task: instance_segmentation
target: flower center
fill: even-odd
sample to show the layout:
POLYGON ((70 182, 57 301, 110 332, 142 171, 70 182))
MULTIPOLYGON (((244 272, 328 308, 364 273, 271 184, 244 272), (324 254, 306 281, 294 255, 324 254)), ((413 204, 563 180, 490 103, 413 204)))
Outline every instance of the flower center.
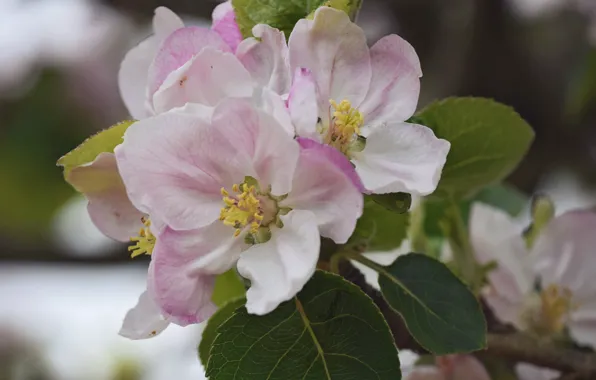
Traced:
POLYGON ((233 184, 232 191, 238 195, 232 195, 223 187, 221 191, 225 205, 221 210, 220 215, 220 219, 225 225, 235 227, 235 231, 234 236, 237 237, 246 226, 250 225, 250 231, 256 234, 264 218, 264 211, 256 189, 254 185, 250 186, 245 183, 241 185, 233 184))
POLYGON ((555 284, 551 284, 542 290, 538 295, 531 299, 523 315, 531 330, 540 335, 555 335, 561 333, 565 327, 567 319, 569 313, 578 307, 572 301, 572 292, 566 288, 562 288, 555 284))
POLYGON ((156 238, 150 230, 151 223, 150 219, 144 217, 141 219, 144 225, 139 231, 139 235, 136 237, 131 237, 130 240, 137 243, 128 247, 128 249, 131 253, 131 258, 144 254, 151 255, 155 245, 156 238))
POLYGON ((329 127, 326 131, 321 131, 324 135, 324 142, 329 145, 334 147, 346 155, 352 146, 357 140, 360 133, 360 128, 364 122, 364 118, 361 112, 354 108, 348 100, 342 100, 339 104, 332 99, 330 99, 330 106, 334 109, 329 127))

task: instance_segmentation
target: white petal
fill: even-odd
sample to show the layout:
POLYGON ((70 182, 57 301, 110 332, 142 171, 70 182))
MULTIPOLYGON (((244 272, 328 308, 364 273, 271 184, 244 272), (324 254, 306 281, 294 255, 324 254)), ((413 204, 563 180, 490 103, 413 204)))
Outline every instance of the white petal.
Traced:
POLYGON ((353 161, 365 187, 373 193, 407 192, 422 195, 428 195, 436 189, 450 146, 448 141, 437 138, 431 129, 421 125, 406 123, 389 123, 376 127, 367 138, 364 151, 352 154, 353 161))
POLYGON ((525 363, 520 363, 515 366, 515 370, 519 380, 554 380, 559 378, 560 372, 551 369, 538 367, 531 364, 525 363))
POLYGON ((311 71, 317 85, 319 108, 320 116, 328 115, 330 98, 337 101, 348 100, 356 107, 363 101, 368 90, 371 78, 371 67, 369 50, 363 30, 351 21, 345 12, 327 7, 320 7, 315 13, 314 20, 301 19, 295 26, 289 39, 290 61, 292 72, 299 68, 305 68, 311 71))
POLYGON ((596 282, 592 279, 596 278, 596 256, 593 251, 596 244, 596 212, 578 210, 568 212, 552 220, 536 241, 532 251, 532 255, 536 263, 536 269, 541 278, 543 285, 558 284, 571 290, 575 300, 580 303, 593 300, 596 294, 596 282))
POLYGON ((169 74, 153 98, 153 103, 156 113, 164 112, 172 108, 182 106, 189 102, 202 104, 210 106, 214 106, 221 100, 227 97, 248 97, 252 95, 252 80, 250 75, 238 60, 230 53, 220 51, 210 47, 206 47, 190 60, 180 67, 169 74))
POLYGON ((425 365, 416 366, 408 375, 404 377, 404 380, 448 380, 439 369, 435 366, 425 365))
POLYGON ((125 317, 119 334, 124 337, 135 340, 151 338, 162 332, 169 324, 165 317, 161 313, 160 309, 150 297, 146 291, 140 295, 137 305, 128 311, 125 317))
POLYGON ((592 320, 573 321, 568 324, 569 331, 572 338, 578 343, 583 345, 587 345, 594 349, 596 346, 596 318, 590 319, 592 320))
POLYGON ((121 64, 118 76, 118 83, 121 97, 130 114, 133 119, 144 119, 152 114, 150 108, 147 104, 146 90, 148 82, 148 71, 157 51, 161 40, 155 36, 150 36, 139 44, 131 49, 125 56, 121 64))
POLYGON ((240 274, 251 281, 251 285, 247 292, 247 301, 246 305, 248 312, 252 314, 263 315, 272 311, 281 303, 289 300, 298 293, 313 275, 319 255, 320 239, 314 214, 308 211, 295 210, 286 215, 281 217, 284 224, 283 228, 272 230, 272 237, 268 242, 256 245, 244 252, 239 259, 237 268, 240 274))
POLYGON ((484 265, 494 260, 499 266, 490 273, 495 273, 501 270, 505 271, 512 276, 516 286, 521 294, 525 294, 533 288, 534 282, 534 277, 531 266, 529 254, 522 236, 522 228, 514 222, 512 218, 503 211, 488 205, 478 202, 473 204, 470 215, 470 238, 477 260, 484 265))
POLYGON ((242 41, 238 46, 236 53, 238 58, 250 73, 258 85, 268 88, 279 94, 287 94, 290 88, 291 76, 289 64, 288 49, 283 32, 264 24, 254 25, 252 30, 254 37, 248 38, 242 41))
POLYGON ((317 141, 321 141, 321 136, 317 131, 318 107, 317 103, 316 86, 312 74, 309 70, 301 68, 297 68, 294 74, 292 86, 288 98, 288 108, 298 136, 313 139, 317 141))
MULTIPOLYGON (((400 256, 411 252, 411 245, 409 240, 404 240, 398 248, 390 251, 382 252, 374 252, 364 253, 363 256, 381 265, 386 266, 391 264, 400 256)), ((379 291, 380 287, 378 282, 379 276, 378 272, 352 259, 351 262, 365 277, 365 281, 379 291)))
POLYGON ((152 24, 153 22, 153 29, 156 36, 162 40, 166 38, 170 34, 176 30, 180 28, 185 27, 183 21, 172 11, 166 7, 160 6, 155 9, 152 24))
POLYGON ((411 117, 416 108, 420 89, 420 82, 419 78, 422 74, 419 60, 413 47, 407 42, 397 35, 389 35, 378 41, 370 50, 372 70, 372 77, 369 89, 365 99, 358 109, 365 115, 365 125, 373 127, 384 122, 404 121, 411 117))
POLYGON ((252 100, 256 107, 273 117, 286 132, 289 136, 294 137, 295 131, 291 116, 284 100, 282 97, 268 88, 259 87, 254 89, 252 100))

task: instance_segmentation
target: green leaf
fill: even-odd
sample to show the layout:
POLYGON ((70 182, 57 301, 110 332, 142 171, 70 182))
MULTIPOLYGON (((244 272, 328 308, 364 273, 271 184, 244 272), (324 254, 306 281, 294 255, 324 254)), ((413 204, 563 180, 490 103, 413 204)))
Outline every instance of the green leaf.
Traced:
POLYGON ((136 121, 123 121, 90 137, 73 150, 62 157, 58 160, 57 164, 64 167, 64 175, 67 176, 71 169, 94 161, 99 154, 105 152, 112 152, 116 146, 122 143, 124 134, 128 127, 136 121))
POLYGON ((519 215, 527 206, 530 200, 528 196, 511 186, 506 184, 498 184, 500 185, 490 186, 481 190, 472 200, 487 204, 507 212, 509 215, 514 217, 519 215))
POLYGON ((384 297, 392 308, 401 314, 410 332, 419 344, 432 353, 440 355, 471 352, 486 347, 486 323, 478 301, 463 283, 442 263, 425 255, 413 253, 399 257, 391 266, 379 268, 379 284, 384 297))
POLYGON ((376 202, 370 196, 365 196, 363 214, 357 223, 355 230, 347 245, 362 245, 364 249, 368 250, 383 251, 394 249, 400 246, 404 239, 406 238, 409 221, 409 213, 400 214, 389 210, 376 202))
POLYGON ((227 320, 233 315, 236 310, 244 305, 247 300, 242 297, 228 302, 223 305, 217 305, 220 306, 216 313, 211 316, 203 330, 201 340, 198 348, 199 356, 201 363, 206 367, 209 357, 209 352, 213 343, 217 336, 217 329, 227 320))
POLYGON ((351 17, 355 17, 361 4, 362 0, 232 0, 232 4, 234 8, 238 25, 242 34, 245 38, 252 36, 252 28, 258 24, 267 24, 284 32, 288 38, 295 25, 300 19, 305 18, 312 14, 315 10, 321 6, 328 6, 346 11, 351 17))
POLYGON ((391 333, 379 310, 369 297, 356 286, 338 276, 318 270, 313 277, 295 298, 282 304, 274 311, 264 316, 250 315, 242 306, 217 329, 218 335, 212 345, 207 366, 207 377, 212 380, 243 379, 315 380, 326 379, 358 379, 399 380, 401 376, 398 355, 391 333))
POLYGON ((447 139, 452 145, 437 189, 432 196, 436 198, 446 198, 451 197, 458 199, 468 197, 487 185, 499 182, 512 172, 526 154, 534 138, 534 133, 530 126, 511 108, 489 99, 477 98, 451 98, 433 103, 418 113, 412 120, 431 128, 439 138, 447 139))
POLYGON ((217 276, 211 300, 219 307, 225 304, 230 300, 245 296, 246 290, 243 281, 233 268, 224 273, 217 276))
POLYGON ((399 213, 403 213, 407 212, 410 208, 412 201, 411 195, 407 193, 390 193, 386 194, 372 194, 368 196, 371 199, 388 210, 399 213))

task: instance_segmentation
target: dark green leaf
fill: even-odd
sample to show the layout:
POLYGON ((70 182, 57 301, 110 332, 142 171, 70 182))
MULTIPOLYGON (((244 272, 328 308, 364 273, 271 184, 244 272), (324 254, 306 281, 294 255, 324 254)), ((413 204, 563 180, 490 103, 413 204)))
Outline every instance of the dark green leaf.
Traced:
POLYGON ((384 207, 388 210, 399 213, 403 213, 407 212, 410 208, 412 201, 411 195, 407 193, 389 193, 387 194, 373 194, 366 196, 368 197, 384 207))
POLYGON ((218 335, 213 343, 207 367, 207 376, 212 380, 278 379, 283 380, 301 379, 305 380, 356 379, 399 380, 401 376, 398 355, 390 330, 375 304, 356 286, 335 275, 318 270, 301 292, 293 299, 280 305, 276 310, 264 316, 249 315, 244 307, 238 309, 217 329, 218 335))
POLYGON ((246 291, 244 282, 234 269, 231 269, 226 272, 217 276, 212 296, 212 301, 218 306, 220 306, 232 299, 236 299, 245 295, 246 291))
POLYGON ((398 258, 393 264, 379 271, 379 284, 385 298, 391 307, 402 315, 411 334, 424 348, 437 355, 469 352, 482 349, 486 346, 486 323, 478 301, 463 283, 442 263, 425 255, 412 253, 398 258))
POLYGON ((347 245, 363 245, 362 249, 384 251, 394 249, 400 246, 407 235, 407 231, 409 223, 409 213, 400 214, 389 210, 368 197, 365 197, 363 214, 357 223, 356 229, 347 245))
POLYGON ((295 25, 300 19, 305 18, 321 6, 328 6, 346 11, 351 16, 355 16, 361 4, 362 0, 232 0, 237 22, 244 37, 248 37, 252 36, 252 28, 258 24, 267 24, 284 32, 288 38, 295 25))
POLYGON ((213 343, 217 336, 217 329, 228 319, 233 315, 236 310, 244 305, 246 301, 245 298, 238 298, 227 303, 220 307, 217 311, 208 321, 203 331, 201 341, 198 348, 199 356, 201 363, 206 367, 209 357, 209 352, 213 343))
POLYGON ((439 198, 452 197, 458 199, 469 196, 487 185, 500 182, 518 165, 528 150, 534 137, 534 133, 530 126, 511 108, 489 99, 477 98, 451 98, 431 104, 421 111, 412 120, 427 126, 433 130, 437 136, 451 142, 451 148, 438 187, 432 196, 439 198))

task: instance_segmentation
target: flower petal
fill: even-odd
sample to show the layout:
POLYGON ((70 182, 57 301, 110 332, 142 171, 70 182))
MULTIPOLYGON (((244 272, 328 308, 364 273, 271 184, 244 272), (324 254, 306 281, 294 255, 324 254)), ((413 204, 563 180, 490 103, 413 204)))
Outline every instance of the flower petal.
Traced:
POLYGON ((348 100, 356 107, 363 101, 368 90, 371 78, 371 66, 369 50, 363 30, 351 21, 345 12, 327 7, 321 7, 316 10, 313 20, 301 19, 296 25, 289 39, 290 61, 292 72, 299 68, 305 68, 311 71, 317 85, 319 108, 319 115, 327 122, 329 111, 329 100, 333 99, 337 101, 348 100))
POLYGON ((433 366, 426 365, 416 366, 403 380, 448 380, 443 374, 437 367, 433 366))
POLYGON ((431 129, 417 124, 391 122, 379 126, 373 130, 367 138, 365 147, 363 151, 352 154, 352 160, 365 187, 373 193, 381 193, 404 192, 420 195, 428 195, 436 189, 450 146, 448 141, 437 138, 431 129))
POLYGON ((365 99, 358 109, 365 115, 365 124, 371 128, 384 122, 404 121, 411 117, 416 109, 420 90, 420 78, 422 74, 418 57, 413 47, 407 42, 397 35, 389 35, 378 41, 370 50, 372 70, 372 77, 369 89, 365 99))
POLYGON ((345 243, 351 235, 356 225, 357 219, 362 215, 363 197, 360 191, 353 183, 351 176, 347 175, 343 169, 350 164, 340 153, 336 153, 340 156, 329 155, 329 150, 335 151, 333 148, 311 141, 315 146, 301 150, 299 162, 295 174, 291 191, 288 197, 281 204, 296 210, 308 210, 314 214, 322 236, 328 237, 339 243, 345 243), (347 163, 338 165, 338 159, 342 159, 347 163))
MULTIPOLYGON (((411 244, 409 240, 404 240, 400 246, 394 250, 382 252, 371 252, 363 253, 363 256, 383 266, 388 266, 394 262, 399 256, 404 255, 411 252, 411 244)), ((365 281, 375 289, 380 290, 380 287, 378 281, 379 276, 378 272, 354 260, 350 260, 351 264, 359 270, 364 275, 365 281)))
POLYGON ((538 367, 534 365, 526 363, 520 363, 515 366, 515 371, 517 375, 519 380, 554 380, 560 378, 561 372, 546 368, 538 367))
POLYGON ((262 24, 254 25, 252 30, 254 37, 248 38, 240 43, 236 52, 237 57, 251 74, 253 78, 259 86, 269 88, 279 94, 287 94, 289 90, 291 81, 291 74, 289 64, 289 54, 284 33, 270 26, 262 24))
POLYGON ((222 135, 237 152, 249 157, 245 163, 252 163, 252 171, 245 170, 245 176, 254 176, 262 187, 271 186, 274 195, 283 195, 289 193, 292 185, 292 180, 300 152, 298 143, 287 132, 274 116, 255 108, 253 103, 249 100, 228 98, 221 102, 215 110, 213 117, 213 129, 222 135))
POLYGON ((191 26, 179 29, 170 34, 162 43, 149 69, 148 84, 148 94, 150 98, 159 89, 170 73, 181 67, 204 48, 209 47, 226 52, 231 52, 228 46, 217 33, 205 28, 191 26))
POLYGON ((158 238, 152 256, 152 264, 153 268, 150 272, 150 291, 163 313, 167 315, 172 322, 184 326, 189 324, 198 323, 209 318, 215 309, 211 299, 216 275, 224 272, 232 267, 238 258, 244 243, 241 238, 234 238, 234 229, 225 225, 218 220, 210 225, 197 230, 185 231, 177 231, 167 228, 158 238))
POLYGON ((119 334, 124 337, 135 340, 151 338, 158 335, 169 325, 169 321, 164 317, 159 308, 150 297, 147 291, 141 294, 135 307, 129 310, 125 317, 119 334))
POLYGON ((154 12, 154 16, 152 21, 154 34, 162 40, 172 33, 176 30, 184 27, 183 21, 172 11, 169 8, 162 6, 156 8, 154 12))
POLYGON ((318 110, 316 90, 316 86, 313 76, 309 70, 301 68, 297 68, 293 77, 293 82, 289 94, 287 102, 292 121, 295 127, 296 133, 299 136, 320 141, 321 137, 317 129, 318 110))
POLYGON ((212 14, 212 29, 219 34, 228 45, 233 53, 235 52, 239 43, 241 42, 243 38, 237 23, 235 14, 231 0, 228 0, 216 6, 212 14))
POLYGON ((322 156, 332 163, 347 176, 348 176, 356 188, 361 192, 365 192, 366 190, 354 168, 354 167, 346 157, 340 152, 334 148, 311 139, 300 137, 296 139, 299 143, 302 151, 307 150, 313 150, 310 153, 322 156))
POLYGON ((143 226, 141 220, 144 214, 135 208, 128 198, 124 184, 119 174, 114 153, 100 153, 94 161, 88 164, 74 168, 67 174, 67 181, 80 192, 84 194, 89 201, 88 208, 89 214, 93 222, 102 233, 111 238, 124 242, 130 241, 130 237, 138 234, 139 229, 143 226))
POLYGON ((596 213, 588 210, 578 210, 565 213, 553 219, 540 235, 536 241, 531 254, 535 260, 535 268, 541 279, 542 285, 556 284, 561 285, 571 290, 575 301, 581 304, 593 301, 596 291, 596 283, 593 279, 596 275, 596 256, 593 249, 596 245, 596 213))
POLYGON ((153 96, 153 104, 156 113, 164 112, 172 108, 182 106, 189 102, 214 106, 222 99, 228 97, 251 97, 253 90, 253 83, 249 73, 232 54, 209 47, 205 47, 196 55, 192 57, 180 67, 170 73, 153 96))
POLYGON ((490 380, 491 378, 483 364, 472 355, 456 355, 452 357, 449 357, 451 369, 451 378, 456 379, 490 380))
POLYGON ((148 84, 148 75, 149 69, 162 41, 171 33, 184 26, 181 20, 171 11, 164 7, 158 7, 155 11, 153 22, 154 35, 149 37, 133 48, 127 53, 122 62, 118 75, 118 82, 121 96, 132 118, 137 119, 142 119, 152 114, 150 105, 148 105, 146 93, 148 84))
POLYGON ((175 229, 194 229, 207 225, 218 218, 222 206, 221 187, 227 187, 242 181, 249 170, 249 157, 240 156, 230 144, 227 138, 210 127, 209 122, 200 117, 184 113, 168 112, 133 124, 125 134, 123 143, 115 149, 119 169, 131 200, 136 207, 152 216, 156 216, 166 224, 175 229))
POLYGON ((281 303, 289 300, 297 294, 313 275, 319 255, 320 239, 315 216, 311 211, 294 210, 281 218, 285 227, 272 230, 272 237, 268 242, 255 245, 242 253, 237 265, 238 273, 251 281, 251 285, 247 292, 247 299, 246 308, 250 314, 264 315, 272 311, 281 303))

